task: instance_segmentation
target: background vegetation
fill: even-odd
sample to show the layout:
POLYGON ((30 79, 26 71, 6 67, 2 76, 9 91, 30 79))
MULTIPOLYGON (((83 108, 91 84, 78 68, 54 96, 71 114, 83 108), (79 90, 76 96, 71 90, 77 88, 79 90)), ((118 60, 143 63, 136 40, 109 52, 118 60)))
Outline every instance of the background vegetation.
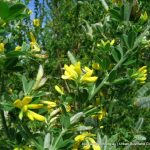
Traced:
POLYGON ((30 0, 21 1, 17 0, 10 1, 8 0, 1 0, 0 3, 0 103, 0 149, 9 150, 41 150, 45 149, 54 150, 86 150, 90 149, 99 150, 116 150, 129 149, 134 150, 149 149, 150 145, 150 120, 149 113, 150 101, 149 97, 150 87, 149 77, 150 57, 149 51, 150 45, 150 23, 149 19, 150 13, 149 1, 135 0, 68 0, 43 0, 42 2, 38 0, 34 0, 35 7, 33 13, 28 7, 30 0), (34 20, 29 16, 34 13, 34 20))

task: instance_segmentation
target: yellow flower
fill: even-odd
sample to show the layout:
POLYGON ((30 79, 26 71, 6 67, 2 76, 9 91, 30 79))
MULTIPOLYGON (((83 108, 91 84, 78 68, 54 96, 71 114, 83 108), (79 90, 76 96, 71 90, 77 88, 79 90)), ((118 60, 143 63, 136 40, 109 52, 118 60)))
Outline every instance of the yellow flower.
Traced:
POLYGON ((94 117, 98 118, 99 122, 100 121, 107 115, 107 113, 105 109, 100 111, 96 114, 92 115, 92 117, 93 117, 96 118, 94 117))
POLYGON ((22 47, 18 45, 17 47, 16 45, 15 51, 20 51, 22 47))
POLYGON ((79 147, 81 142, 85 141, 89 144, 87 145, 86 145, 82 148, 85 150, 91 149, 90 148, 92 145, 93 150, 101 150, 100 145, 98 145, 92 137, 93 137, 96 135, 91 133, 85 132, 81 134, 76 136, 74 140, 75 140, 75 144, 73 146, 73 150, 78 150, 78 146, 79 147))
POLYGON ((70 112, 71 110, 71 106, 68 104, 66 104, 65 107, 67 112, 70 112))
POLYGON ((37 27, 41 26, 40 25, 40 20, 38 19, 34 19, 33 21, 33 25, 37 27))
POLYGON ((97 47, 101 47, 100 46, 104 47, 109 44, 111 46, 113 46, 115 42, 114 38, 113 40, 109 41, 111 40, 107 40, 105 43, 102 39, 100 44, 97 44, 97 47))
POLYGON ((101 111, 98 113, 98 119, 101 121, 107 114, 106 110, 105 109, 101 111))
POLYGON ((81 77, 80 81, 83 82, 91 83, 96 81, 98 77, 95 76, 91 77, 93 73, 93 70, 92 70, 87 67, 85 67, 84 70, 85 70, 85 74, 81 77))
POLYGON ((89 136, 87 140, 90 142, 93 149, 94 150, 101 150, 101 148, 99 144, 95 142, 96 141, 92 138, 90 137, 89 136))
POLYGON ((56 85, 55 84, 55 89, 59 94, 64 95, 64 93, 63 88, 56 85))
POLYGON ((27 113, 28 118, 33 121, 36 120, 41 121, 45 121, 46 118, 43 116, 36 113, 32 111, 28 110, 27 113))
POLYGON ((83 145, 83 150, 90 150, 91 146, 88 144, 84 146, 83 145))
MULTIPOLYGON (((67 112, 71 112, 71 105, 67 104, 69 103, 64 103, 65 108, 67 112)), ((61 112, 63 112, 63 110, 64 109, 60 108, 61 112)))
POLYGON ((76 136, 74 140, 77 142, 83 142, 81 141, 85 140, 86 137, 92 136, 92 137, 96 135, 91 133, 85 132, 81 134, 76 136))
POLYGON ((64 65, 64 69, 65 69, 64 75, 62 75, 62 79, 65 79, 72 80, 76 81, 80 83, 92 83, 96 81, 98 77, 94 76, 92 78, 93 70, 89 69, 88 67, 84 67, 83 71, 81 68, 80 62, 77 62, 77 63, 73 65, 71 64, 70 66, 66 65, 64 65))
POLYGON ((40 48, 32 32, 30 32, 31 43, 30 41, 31 50, 35 52, 39 52, 40 50, 40 48))
POLYGON ((13 149, 14 150, 33 150, 33 149, 27 146, 18 146, 13 149))
POLYGON ((54 102, 50 101, 42 101, 42 103, 47 105, 47 109, 50 109, 56 107, 58 105, 54 102))
POLYGON ((147 78, 147 66, 144 66, 140 68, 133 74, 130 76, 133 78, 137 81, 142 84, 144 84, 147 78))
POLYGON ((62 74, 62 78, 64 79, 75 80, 78 78, 78 75, 76 71, 75 70, 75 66, 73 65, 67 66, 69 65, 64 65, 65 72, 63 76, 62 74))
POLYGON ((30 104, 32 100, 32 97, 30 96, 26 96, 21 100, 19 99, 15 100, 14 105, 16 107, 22 110, 20 111, 19 115, 19 118, 22 119, 24 114, 31 120, 45 121, 46 119, 45 117, 34 112, 29 109, 38 109, 43 107, 43 104, 30 104))
POLYGON ((0 43, 0 53, 3 52, 4 52, 4 43, 0 43))

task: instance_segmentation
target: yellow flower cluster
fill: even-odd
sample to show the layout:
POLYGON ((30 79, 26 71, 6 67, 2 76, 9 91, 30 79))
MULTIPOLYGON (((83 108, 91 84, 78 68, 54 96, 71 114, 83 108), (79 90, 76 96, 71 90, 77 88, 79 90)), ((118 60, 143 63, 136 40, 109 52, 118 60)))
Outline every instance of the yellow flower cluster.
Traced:
POLYGON ((78 150, 78 149, 80 145, 82 141, 83 143, 83 141, 87 143, 83 146, 83 150, 90 150, 92 146, 93 150, 101 150, 101 149, 100 145, 96 143, 94 139, 91 137, 94 137, 96 135, 91 133, 85 132, 81 134, 76 136, 74 140, 75 140, 75 144, 73 145, 73 149, 71 150, 78 150))
POLYGON ((31 120, 45 121, 46 119, 45 117, 34 112, 29 109, 38 109, 43 107, 43 104, 30 104, 32 100, 32 97, 30 96, 26 96, 21 100, 19 99, 15 100, 14 105, 16 107, 22 110, 20 111, 19 115, 19 118, 22 119, 24 114, 31 120))
POLYGON ((39 52, 40 50, 40 48, 32 32, 30 32, 30 36, 31 40, 30 44, 31 48, 32 51, 39 52))
POLYGON ((13 149, 14 150, 33 150, 33 149, 27 146, 18 146, 13 149))
POLYGON ((64 92, 63 87, 59 87, 58 85, 55 85, 55 89, 59 94, 64 95, 64 92))
POLYGON ((62 74, 62 79, 66 80, 66 79, 71 80, 78 81, 76 82, 83 83, 94 83, 97 79, 99 77, 93 76, 92 77, 93 72, 94 71, 88 68, 89 67, 84 67, 84 72, 81 68, 81 66, 80 62, 75 63, 77 64, 72 65, 72 64, 69 66, 65 64, 64 67, 65 71, 63 76, 62 74))
POLYGON ((34 19, 33 21, 33 25, 37 27, 41 26, 40 25, 40 20, 38 19, 34 19))
POLYGON ((144 84, 147 78, 147 66, 142 66, 144 67, 139 68, 135 73, 131 75, 132 79, 133 77, 134 79, 142 84, 144 84))
POLYGON ((16 45, 15 51, 20 51, 22 47, 18 45, 17 47, 16 45))
POLYGON ((4 43, 0 43, 0 52, 4 52, 4 43))
POLYGON ((100 111, 96 114, 91 116, 93 117, 97 117, 100 122, 107 114, 106 110, 105 109, 100 111))
POLYGON ((111 40, 107 40, 105 43, 102 39, 100 44, 97 44, 97 47, 101 47, 100 46, 104 47, 108 44, 111 46, 113 46, 115 42, 114 38, 113 40, 109 41, 111 40))
POLYGON ((56 103, 52 101, 42 101, 42 103, 47 105, 46 108, 47 109, 51 109, 55 107, 56 107, 56 103))

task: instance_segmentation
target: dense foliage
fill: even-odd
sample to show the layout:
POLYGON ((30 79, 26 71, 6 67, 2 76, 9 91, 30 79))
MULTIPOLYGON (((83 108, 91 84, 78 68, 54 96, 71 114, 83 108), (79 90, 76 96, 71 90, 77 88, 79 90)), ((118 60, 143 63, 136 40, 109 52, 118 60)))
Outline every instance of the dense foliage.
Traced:
POLYGON ((150 45, 150 9, 148 0, 80 0, 34 0, 34 9, 33 13, 28 7, 31 0, 1 0, 0 3, 0 115, 0 149, 9 150, 82 150, 120 150, 124 149, 128 150, 148 150, 150 146, 150 119, 149 115, 150 101, 149 97, 150 92, 149 71, 150 65, 149 61, 150 57, 149 51, 150 45), (34 16, 34 20, 31 16, 34 16))

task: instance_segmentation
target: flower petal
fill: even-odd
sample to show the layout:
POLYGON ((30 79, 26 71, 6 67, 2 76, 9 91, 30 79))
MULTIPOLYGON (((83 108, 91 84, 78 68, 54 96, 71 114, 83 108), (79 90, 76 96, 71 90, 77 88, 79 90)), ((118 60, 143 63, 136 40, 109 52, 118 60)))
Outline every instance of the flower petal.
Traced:
POLYGON ((88 139, 91 143, 91 145, 93 149, 94 150, 101 150, 101 148, 99 144, 95 142, 96 141, 92 138, 88 137, 88 139))
POLYGON ((22 101, 22 104, 23 106, 28 104, 32 101, 32 97, 30 96, 25 96, 22 101))
POLYGON ((85 77, 84 75, 82 79, 81 77, 81 82, 85 82, 92 83, 94 82, 99 78, 95 76, 91 77, 85 77))
POLYGON ((33 117, 31 112, 29 110, 28 112, 27 110, 26 115, 30 120, 34 121, 34 117, 33 117))
POLYGON ((56 103, 51 101, 42 101, 43 104, 47 104, 49 109, 50 108, 56 107, 56 103))
POLYGON ((64 95, 64 93, 62 89, 63 88, 58 87, 60 86, 55 85, 55 89, 59 94, 64 95))
POLYGON ((32 111, 28 110, 28 112, 30 115, 31 116, 36 120, 41 121, 45 121, 47 119, 45 117, 36 113, 32 111))
POLYGON ((26 106, 29 108, 27 109, 38 109, 43 107, 43 104, 30 104, 26 106))
POLYGON ((81 66, 80 62, 77 62, 74 66, 75 68, 74 69, 80 77, 81 73, 82 74, 81 66))
POLYGON ((17 99, 16 101, 15 99, 14 106, 21 109, 22 107, 22 103, 20 99, 17 99))

